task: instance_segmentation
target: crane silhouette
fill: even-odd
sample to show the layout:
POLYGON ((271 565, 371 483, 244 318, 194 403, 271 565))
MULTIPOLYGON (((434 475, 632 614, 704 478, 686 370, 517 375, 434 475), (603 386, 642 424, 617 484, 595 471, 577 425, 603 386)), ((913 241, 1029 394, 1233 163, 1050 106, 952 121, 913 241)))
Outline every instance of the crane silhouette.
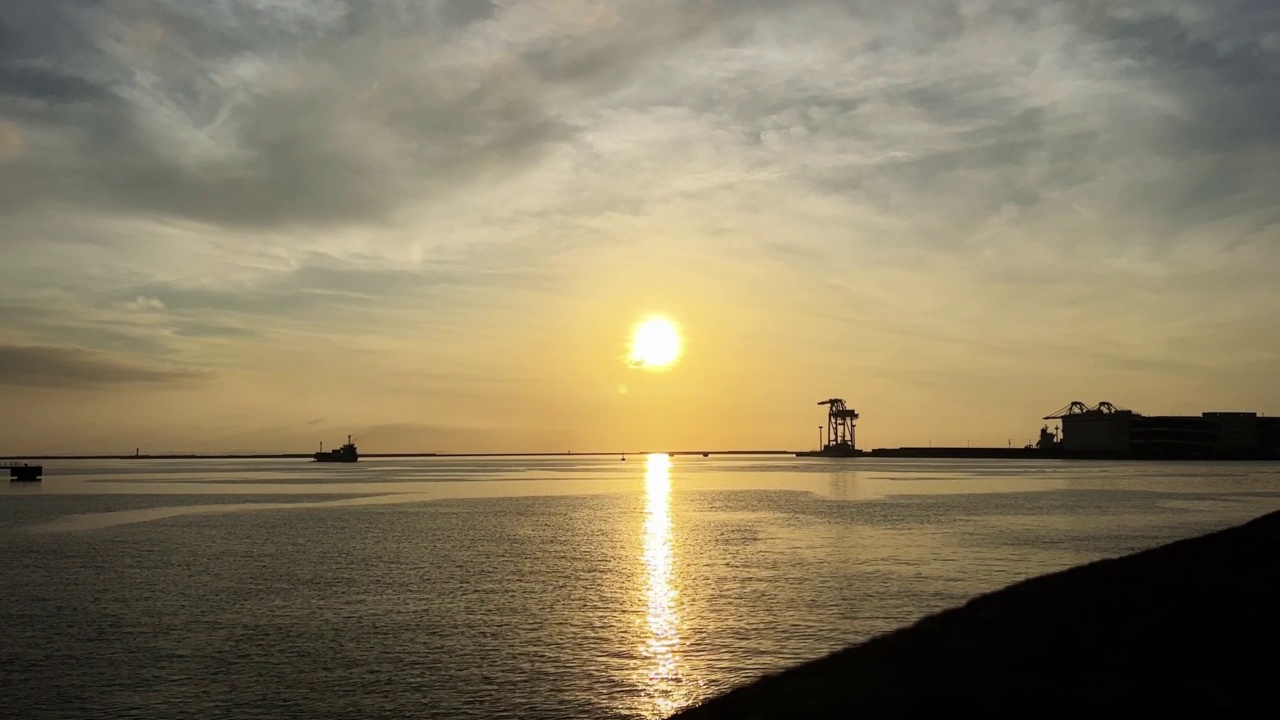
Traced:
POLYGON ((827 437, 823 450, 852 450, 856 449, 855 436, 856 421, 860 418, 856 410, 848 408, 844 400, 839 398, 833 398, 817 403, 828 406, 827 437))

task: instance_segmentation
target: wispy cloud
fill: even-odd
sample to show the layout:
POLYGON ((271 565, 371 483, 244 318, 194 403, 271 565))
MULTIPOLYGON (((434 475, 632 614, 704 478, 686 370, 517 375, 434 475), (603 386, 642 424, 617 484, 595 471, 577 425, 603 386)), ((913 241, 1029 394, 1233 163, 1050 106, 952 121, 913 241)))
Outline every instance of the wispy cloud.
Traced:
POLYGON ((163 301, 156 297, 149 297, 140 295, 135 298, 124 303, 124 306, 130 310, 143 312, 148 311, 163 311, 167 309, 163 301))

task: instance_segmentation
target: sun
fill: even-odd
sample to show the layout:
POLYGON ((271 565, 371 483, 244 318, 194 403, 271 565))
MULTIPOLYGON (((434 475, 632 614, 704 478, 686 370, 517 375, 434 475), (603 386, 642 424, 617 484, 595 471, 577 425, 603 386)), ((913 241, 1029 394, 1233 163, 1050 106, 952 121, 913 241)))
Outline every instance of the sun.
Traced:
POLYGON ((654 370, 664 369, 675 363, 681 353, 681 342, 677 327, 668 319, 660 316, 646 319, 636 327, 632 339, 630 356, 627 363, 633 367, 654 370))

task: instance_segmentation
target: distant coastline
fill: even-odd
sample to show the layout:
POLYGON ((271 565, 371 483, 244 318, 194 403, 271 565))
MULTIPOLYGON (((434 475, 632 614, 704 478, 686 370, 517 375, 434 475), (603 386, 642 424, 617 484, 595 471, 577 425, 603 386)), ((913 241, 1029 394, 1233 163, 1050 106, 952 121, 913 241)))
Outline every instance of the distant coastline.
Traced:
MULTIPOLYGON (((412 453, 361 453, 361 458, 416 458, 439 457, 443 458, 560 457, 612 457, 641 456, 657 453, 675 456, 724 456, 728 455, 747 456, 794 456, 795 452, 788 450, 724 450, 647 451, 587 452, 515 452, 481 453, 416 452, 412 453)), ((160 453, 156 454, 44 454, 0 456, 0 461, 41 460, 45 461, 72 460, 185 460, 238 459, 312 459, 314 453, 243 454, 160 453)))
MULTIPOLYGON (((583 452, 534 452, 458 453, 452 452, 362 453, 360 458, 489 458, 638 457, 656 453, 672 456, 750 456, 795 457, 834 461, 846 461, 854 459, 939 459, 1002 460, 1109 461, 1123 460, 1180 462, 1249 461, 1278 462, 1278 458, 1266 456, 1216 456, 1198 457, 1143 455, 1131 453, 1080 453, 1044 452, 1031 448, 994 448, 904 447, 900 448, 878 448, 846 455, 828 455, 812 451, 776 450, 715 450, 583 452)), ((0 456, 0 461, 149 460, 312 460, 315 453, 263 453, 259 454, 199 453, 149 454, 41 454, 0 456)))

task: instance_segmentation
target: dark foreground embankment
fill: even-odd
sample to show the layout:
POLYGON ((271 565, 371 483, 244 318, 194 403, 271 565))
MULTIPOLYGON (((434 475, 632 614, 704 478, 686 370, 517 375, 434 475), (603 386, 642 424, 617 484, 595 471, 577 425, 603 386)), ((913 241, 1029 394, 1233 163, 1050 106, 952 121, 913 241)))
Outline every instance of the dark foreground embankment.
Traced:
POLYGON ((1240 527, 1026 581, 923 620, 917 624, 743 687, 676 716, 686 720, 718 718, 834 718, 914 714, 926 710, 977 716, 1104 715, 1217 716, 1225 711, 1274 712, 1280 705, 1280 515, 1275 512, 1240 527))

